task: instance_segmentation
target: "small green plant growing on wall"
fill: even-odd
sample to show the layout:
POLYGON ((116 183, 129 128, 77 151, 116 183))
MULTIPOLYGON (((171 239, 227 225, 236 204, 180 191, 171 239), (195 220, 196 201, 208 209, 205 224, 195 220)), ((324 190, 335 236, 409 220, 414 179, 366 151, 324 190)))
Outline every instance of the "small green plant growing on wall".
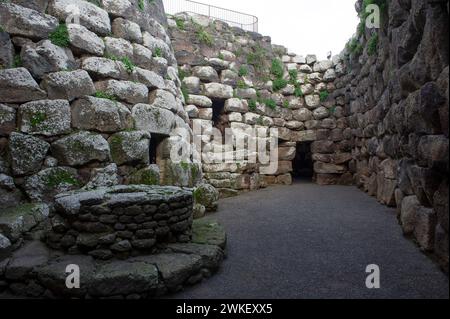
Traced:
POLYGON ((196 36, 200 43, 206 44, 208 46, 212 46, 213 44, 213 38, 211 35, 203 26, 196 24, 197 31, 196 32, 196 36))
POLYGON ((273 91, 277 92, 278 91, 285 88, 288 84, 288 81, 283 79, 284 78, 276 78, 273 82, 273 91))
POLYGON ((186 29, 185 25, 185 21, 182 18, 174 17, 174 19, 178 29, 180 30, 184 30, 186 29))
POLYGON ((126 69, 128 73, 132 73, 136 67, 129 57, 125 57, 121 59, 121 61, 125 66, 126 69))
POLYGON ((363 47, 359 41, 355 38, 352 38, 347 44, 346 46, 349 53, 355 56, 360 56, 363 51, 363 47))
POLYGON ((189 97, 189 95, 188 90, 184 84, 183 84, 181 88, 181 91, 183 96, 186 103, 188 103, 189 97))
POLYGON ((81 186, 81 184, 73 175, 68 172, 64 170, 58 170, 49 175, 47 179, 47 183, 46 183, 49 188, 55 188, 60 186, 64 184, 68 185, 77 186, 81 186))
POLYGON ((270 99, 266 99, 264 102, 265 105, 271 109, 274 110, 276 109, 277 105, 275 101, 276 100, 270 99))
POLYGON ((260 126, 264 126, 264 118, 265 117, 261 116, 256 120, 256 124, 260 126))
POLYGON ((283 63, 278 59, 274 59, 272 62, 271 70, 271 74, 273 75, 278 79, 283 77, 284 72, 283 63))
POLYGON ((378 34, 373 34, 369 40, 367 44, 367 52, 369 56, 371 56, 377 53, 378 45, 379 37, 378 39, 378 34))
POLYGON ((160 47, 156 47, 153 52, 153 57, 161 58, 163 55, 162 49, 160 47))
POLYGON ((239 72, 238 73, 240 77, 245 76, 247 76, 249 74, 248 67, 244 65, 243 65, 239 68, 239 72))
POLYGON ((47 118, 47 116, 45 113, 41 112, 37 112, 32 115, 30 119, 30 123, 31 127, 35 128, 40 124, 44 122, 47 118))
POLYGON ((119 61, 123 63, 126 69, 129 73, 132 73, 136 67, 129 57, 122 57, 120 58, 116 56, 108 54, 105 54, 104 57, 111 60, 115 61, 119 61))
POLYGON ((324 102, 328 99, 329 95, 329 92, 324 90, 325 91, 321 91, 319 94, 321 103, 322 102, 324 102))
POLYGON ((70 43, 68 30, 66 25, 62 22, 49 36, 50 41, 55 45, 62 47, 68 47, 70 43))
POLYGON ((20 55, 16 55, 14 56, 13 67, 16 68, 21 67, 23 64, 22 60, 20 55))
POLYGON ((97 98, 107 99, 112 101, 116 101, 118 99, 113 95, 109 94, 103 91, 98 91, 93 95, 97 98))
POLYGON ((184 69, 180 68, 178 68, 178 73, 180 81, 182 81, 187 77, 187 73, 184 69))
POLYGON ((253 99, 251 101, 250 99, 248 103, 249 107, 249 110, 253 112, 256 111, 257 107, 257 101, 253 99))
POLYGON ((298 71, 295 69, 291 69, 293 70, 289 70, 290 83, 294 85, 297 84, 298 75, 298 71))
POLYGON ((302 97, 304 96, 303 92, 299 83, 297 83, 295 87, 294 94, 297 97, 302 97))
MULTIPOLYGON (((138 8, 140 11, 144 11, 145 7, 145 2, 146 0, 138 0, 138 8)), ((154 0, 147 0, 147 3, 149 4, 153 4, 154 2, 154 0)))
POLYGON ((289 108, 290 105, 288 100, 284 100, 283 104, 283 108, 289 108))
POLYGON ((247 89, 248 87, 248 85, 244 82, 246 81, 240 80, 237 83, 237 87, 240 89, 247 89))

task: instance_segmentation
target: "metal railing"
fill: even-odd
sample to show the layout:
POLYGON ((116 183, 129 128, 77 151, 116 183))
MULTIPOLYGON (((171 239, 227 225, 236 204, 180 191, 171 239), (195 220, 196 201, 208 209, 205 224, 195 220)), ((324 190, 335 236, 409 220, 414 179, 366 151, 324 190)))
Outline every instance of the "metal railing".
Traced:
POLYGON ((174 15, 182 12, 198 14, 226 22, 231 26, 240 28, 247 31, 258 32, 258 18, 255 16, 236 11, 189 0, 163 0, 166 13, 174 15))

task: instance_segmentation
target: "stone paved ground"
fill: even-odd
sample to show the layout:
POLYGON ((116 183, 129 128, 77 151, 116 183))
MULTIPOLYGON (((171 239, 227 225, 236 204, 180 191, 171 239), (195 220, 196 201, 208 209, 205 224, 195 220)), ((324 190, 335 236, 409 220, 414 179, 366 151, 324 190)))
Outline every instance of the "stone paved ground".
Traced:
POLYGON ((420 252, 414 243, 404 238, 396 219, 396 211, 379 204, 375 200, 353 187, 329 186, 323 187, 308 183, 298 183, 293 186, 280 186, 245 194, 239 197, 221 201, 219 213, 213 216, 225 226, 229 236, 228 257, 218 274, 201 285, 194 287, 172 297, 175 298, 449 298, 449 280, 431 260, 420 252), (381 290, 368 290, 365 286, 365 266, 374 263, 381 267, 381 290))

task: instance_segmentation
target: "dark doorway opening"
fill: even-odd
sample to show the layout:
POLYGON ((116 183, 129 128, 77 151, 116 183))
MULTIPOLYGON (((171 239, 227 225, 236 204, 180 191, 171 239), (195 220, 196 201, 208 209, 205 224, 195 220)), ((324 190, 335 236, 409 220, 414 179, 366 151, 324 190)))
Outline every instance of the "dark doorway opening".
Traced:
POLYGON ((159 158, 160 154, 158 154, 158 148, 164 140, 168 138, 168 136, 157 134, 151 134, 150 147, 150 164, 157 164, 158 156, 159 158))
POLYGON ((225 105, 225 101, 221 100, 213 100, 213 104, 212 108, 213 110, 213 114, 212 119, 214 127, 218 129, 221 133, 224 140, 225 137, 225 130, 230 127, 228 119, 228 116, 225 114, 224 109, 225 105))
POLYGON ((293 178, 295 179, 308 180, 312 180, 314 173, 314 167, 312 158, 311 145, 312 143, 301 142, 303 143, 297 143, 296 154, 295 158, 293 162, 293 178))

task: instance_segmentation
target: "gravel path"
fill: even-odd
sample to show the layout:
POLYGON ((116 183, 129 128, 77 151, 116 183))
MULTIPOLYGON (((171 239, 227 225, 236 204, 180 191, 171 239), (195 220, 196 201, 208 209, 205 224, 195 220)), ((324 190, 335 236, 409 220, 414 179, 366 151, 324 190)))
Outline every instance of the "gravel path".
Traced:
POLYGON ((220 201, 220 211, 211 217, 220 221, 225 227, 229 236, 228 257, 218 274, 208 281, 171 297, 178 298, 324 298, 449 298, 449 280, 430 259, 420 252, 414 243, 404 238, 397 222, 395 210, 382 206, 375 200, 354 187, 331 186, 323 187, 310 183, 297 183, 292 186, 279 186, 244 194, 238 197, 220 201), (366 267, 370 264, 377 264, 381 270, 381 289, 371 291, 365 287, 366 267))

